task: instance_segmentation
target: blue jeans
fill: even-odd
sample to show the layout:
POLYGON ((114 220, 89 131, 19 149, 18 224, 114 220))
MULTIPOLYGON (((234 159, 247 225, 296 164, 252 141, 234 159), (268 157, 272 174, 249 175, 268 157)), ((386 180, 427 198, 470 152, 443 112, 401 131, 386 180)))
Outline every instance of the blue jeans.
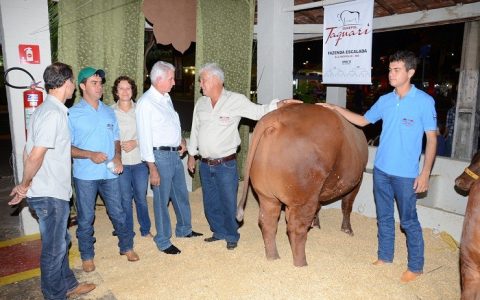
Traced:
POLYGON ((395 230, 394 209, 394 199, 395 197, 400 219, 400 225, 406 234, 408 257, 408 269, 413 272, 422 272, 424 264, 424 243, 422 229, 417 216, 416 205, 417 198, 413 187, 415 178, 409 178, 394 176, 388 174, 374 167, 373 178, 373 186, 376 209, 378 229, 378 259, 388 262, 392 262, 394 255, 395 230))
POLYGON ((451 157, 452 152, 453 136, 448 136, 446 139, 446 147, 445 156, 450 157, 451 157))
POLYGON ((238 242, 240 235, 238 231, 239 224, 236 220, 236 210, 238 185, 237 160, 231 160, 215 166, 210 166, 204 162, 200 162, 200 173, 202 188, 205 215, 209 224, 210 229, 213 233, 213 237, 226 240, 228 242, 238 242))
POLYGON ((95 205, 98 192, 100 194, 104 202, 109 216, 119 240, 118 244, 121 254, 133 249, 133 241, 134 233, 126 228, 126 216, 121 204, 121 199, 119 182, 118 178, 111 179, 91 180, 83 180, 73 177, 76 193, 77 217, 78 224, 77 233, 79 248, 82 260, 89 260, 94 258, 94 245, 95 241, 94 234, 95 205))
POLYGON ((148 168, 145 162, 133 165, 124 165, 123 173, 119 175, 121 196, 122 198, 122 206, 126 215, 126 225, 129 231, 134 232, 132 202, 132 198, 134 199, 136 208, 138 222, 140 225, 140 232, 142 236, 144 236, 150 233, 151 223, 148 211, 148 205, 146 196, 148 185, 148 168))
POLYGON ((171 198, 177 221, 175 233, 177 237, 184 237, 192 232, 191 217, 191 212, 183 165, 181 160, 177 151, 172 151, 154 150, 155 162, 160 178, 160 185, 152 188, 154 196, 153 203, 156 229, 157 233, 154 239, 158 248, 163 251, 172 245, 170 241, 171 235, 171 225, 168 207, 169 200, 171 198))
POLYGON ((70 242, 70 236, 67 227, 67 222, 70 211, 69 201, 48 197, 33 197, 27 199, 29 208, 35 212, 38 218, 42 243, 42 247, 40 260, 41 280, 41 288, 45 299, 65 299, 67 292, 77 287, 78 282, 69 266, 68 253, 68 249, 70 242))

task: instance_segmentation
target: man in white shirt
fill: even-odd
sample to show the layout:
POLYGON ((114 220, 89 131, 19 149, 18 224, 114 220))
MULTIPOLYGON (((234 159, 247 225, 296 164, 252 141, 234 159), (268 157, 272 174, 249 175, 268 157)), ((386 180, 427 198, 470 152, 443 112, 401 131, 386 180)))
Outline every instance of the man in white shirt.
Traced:
POLYGON ((227 240, 227 249, 232 250, 236 248, 240 236, 238 232, 238 224, 235 218, 236 212, 236 199, 239 178, 237 170, 236 153, 241 141, 238 130, 239 121, 242 117, 257 120, 267 113, 287 103, 302 103, 297 100, 274 100, 268 105, 258 105, 252 102, 243 95, 225 90, 223 86, 224 80, 224 72, 217 64, 211 63, 202 67, 199 72, 202 91, 204 96, 199 99, 195 105, 188 151, 189 155, 188 162, 189 171, 193 173, 195 169, 195 155, 201 155, 200 172, 205 214, 213 235, 204 241, 211 242, 219 240, 227 240))
POLYGON ((179 254, 181 251, 171 243, 171 228, 168 207, 169 199, 172 199, 177 221, 175 233, 177 237, 194 237, 203 235, 192 230, 191 221, 191 213, 183 166, 180 156, 186 151, 185 141, 181 137, 181 130, 179 117, 173 106, 169 93, 174 84, 174 65, 159 60, 152 68, 150 73, 151 85, 150 89, 142 95, 138 102, 136 109, 137 131, 142 160, 146 161, 150 172, 149 178, 154 194, 154 214, 157 233, 154 240, 159 250, 167 254, 179 254))

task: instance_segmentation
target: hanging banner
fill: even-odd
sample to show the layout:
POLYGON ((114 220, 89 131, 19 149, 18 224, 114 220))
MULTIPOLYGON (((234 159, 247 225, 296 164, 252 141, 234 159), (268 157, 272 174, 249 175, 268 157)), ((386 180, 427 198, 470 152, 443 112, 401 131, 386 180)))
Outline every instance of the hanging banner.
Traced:
POLYGON ((371 69, 372 27, 374 0, 356 0, 333 5, 324 6, 323 53, 323 84, 371 84, 371 69))

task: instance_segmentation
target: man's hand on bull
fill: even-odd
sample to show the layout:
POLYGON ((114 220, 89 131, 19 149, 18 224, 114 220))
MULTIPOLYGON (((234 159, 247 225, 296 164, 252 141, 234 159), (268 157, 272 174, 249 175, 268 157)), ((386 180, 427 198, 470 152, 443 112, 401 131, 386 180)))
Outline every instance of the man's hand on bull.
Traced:
POLYGON ((303 101, 295 99, 284 99, 278 102, 277 103, 277 108, 281 108, 282 106, 292 104, 296 104, 303 103, 303 101))
POLYGON ((335 110, 335 105, 328 103, 316 103, 314 104, 319 105, 330 109, 335 110))
POLYGON ((353 112, 343 107, 328 103, 316 103, 316 105, 322 106, 329 109, 336 111, 339 113, 350 122, 358 126, 363 127, 371 123, 362 115, 353 112))

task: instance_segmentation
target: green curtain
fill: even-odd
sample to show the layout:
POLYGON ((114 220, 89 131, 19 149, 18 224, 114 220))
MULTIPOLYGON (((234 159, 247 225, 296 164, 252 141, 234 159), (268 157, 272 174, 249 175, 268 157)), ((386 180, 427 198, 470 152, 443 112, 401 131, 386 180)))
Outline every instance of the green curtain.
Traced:
MULTIPOLYGON (((144 38, 145 18, 142 11, 143 0, 102 0, 98 1, 86 0, 66 0, 59 2, 58 12, 59 16, 58 49, 58 60, 71 65, 76 77, 81 67, 90 66, 103 69, 106 73, 106 82, 104 86, 104 102, 108 104, 113 103, 111 88, 115 79, 121 75, 128 75, 136 81, 140 96, 142 91, 143 83, 144 38)), ((76 101, 79 99, 79 93, 77 93, 76 101)))
MULTIPOLYGON (((206 63, 214 62, 219 64, 225 72, 225 89, 243 94, 249 97, 250 93, 252 58, 253 28, 255 5, 255 0, 197 0, 196 61, 196 70, 206 63)), ((249 128, 246 126, 240 126, 240 133, 242 142, 238 160, 239 174, 243 175, 243 166, 248 149, 248 140, 249 128)), ((200 88, 198 82, 198 71, 196 75, 195 97, 197 100, 200 96, 200 88)), ((195 176, 194 183, 194 189, 199 186, 199 176, 195 176)))

